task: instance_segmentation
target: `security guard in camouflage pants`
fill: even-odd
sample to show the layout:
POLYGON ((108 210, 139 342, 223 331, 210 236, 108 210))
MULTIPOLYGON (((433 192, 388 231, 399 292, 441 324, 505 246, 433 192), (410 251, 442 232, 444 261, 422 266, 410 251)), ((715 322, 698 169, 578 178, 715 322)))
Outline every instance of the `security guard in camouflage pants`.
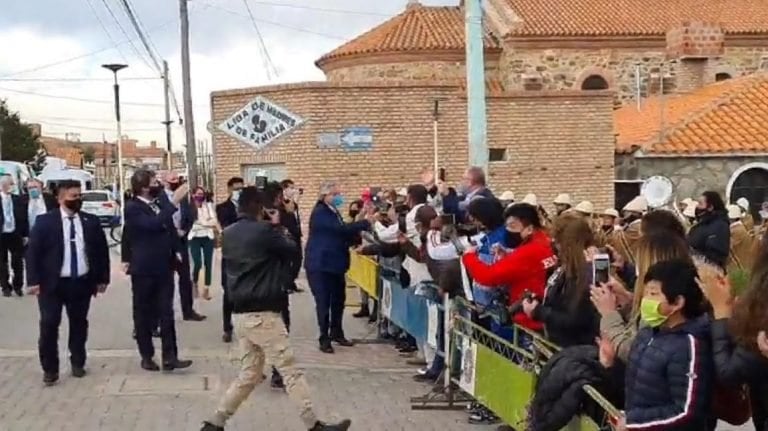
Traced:
POLYGON ((266 198, 265 194, 254 187, 248 187, 242 190, 239 201, 239 220, 224 230, 222 243, 223 257, 226 261, 226 286, 228 295, 233 307, 235 332, 241 351, 241 368, 238 376, 225 393, 215 412, 203 425, 201 431, 222 431, 227 421, 258 384, 265 380, 264 371, 266 365, 274 366, 283 377, 288 397, 299 407, 301 419, 309 431, 346 431, 351 423, 348 419, 336 424, 328 424, 318 421, 313 409, 308 385, 302 371, 296 368, 293 352, 290 346, 287 329, 282 320, 281 312, 288 304, 288 295, 284 288, 286 279, 290 274, 290 261, 299 245, 286 234, 280 224, 279 213, 266 198))

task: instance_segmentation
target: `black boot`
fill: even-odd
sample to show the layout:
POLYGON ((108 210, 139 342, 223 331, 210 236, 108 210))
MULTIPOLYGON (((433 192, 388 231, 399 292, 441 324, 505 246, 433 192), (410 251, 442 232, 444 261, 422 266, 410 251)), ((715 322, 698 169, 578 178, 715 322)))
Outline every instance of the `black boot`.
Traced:
POLYGON ((224 428, 219 426, 214 425, 208 422, 204 422, 202 427, 199 431, 224 431, 224 428))
POLYGON ((353 314, 354 319, 355 318, 363 318, 368 317, 370 316, 370 312, 369 308, 367 304, 363 304, 358 312, 353 314))
POLYGON ((272 371, 271 384, 271 388, 277 390, 285 390, 285 387, 283 379, 279 372, 278 372, 274 367, 272 371))
POLYGON ((313 428, 308 431, 344 431, 348 430, 351 424, 351 420, 346 419, 336 424, 328 424, 318 421, 313 428))

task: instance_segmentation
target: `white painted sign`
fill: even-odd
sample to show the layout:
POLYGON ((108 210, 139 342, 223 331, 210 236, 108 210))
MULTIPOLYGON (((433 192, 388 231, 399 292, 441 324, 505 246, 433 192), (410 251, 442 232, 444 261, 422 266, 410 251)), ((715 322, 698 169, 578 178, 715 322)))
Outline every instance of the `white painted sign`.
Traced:
POLYGON ((392 291, 391 282, 385 279, 382 279, 382 292, 381 305, 382 315, 387 318, 391 318, 392 304, 392 291))
POLYGON ((304 123, 304 119, 284 108, 262 97, 258 96, 234 114, 228 119, 219 125, 219 129, 231 136, 257 149, 263 149, 274 141, 295 129, 304 123))

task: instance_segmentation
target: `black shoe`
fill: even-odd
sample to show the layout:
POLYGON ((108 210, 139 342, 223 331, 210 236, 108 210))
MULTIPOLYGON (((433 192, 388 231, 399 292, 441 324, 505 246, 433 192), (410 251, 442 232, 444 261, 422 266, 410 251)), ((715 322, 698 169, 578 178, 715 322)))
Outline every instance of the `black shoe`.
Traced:
POLYGON ((11 297, 12 295, 10 290, 3 290, 2 294, 3 294, 4 297, 11 297))
POLYGON ((207 317, 208 316, 201 315, 194 311, 193 311, 189 314, 184 316, 183 319, 185 321, 193 321, 197 322, 204 321, 207 317))
POLYGON ((160 369, 159 365, 152 359, 142 359, 141 364, 141 368, 148 371, 159 371, 160 369))
POLYGON ((399 353, 404 354, 410 354, 415 352, 419 350, 418 349, 416 346, 405 346, 402 348, 398 349, 399 353))
POLYGON ((152 337, 156 338, 160 338, 161 337, 161 333, 159 327, 158 329, 154 329, 152 332, 152 337))
POLYGON ((413 376, 413 380, 417 382, 434 384, 436 381, 438 377, 428 373, 424 374, 418 374, 413 376))
POLYGON ((59 379, 59 374, 57 373, 44 373, 43 379, 43 383, 47 386, 52 386, 56 384, 59 379))
POLYGON ((498 427, 496 431, 516 431, 516 429, 508 425, 502 425, 498 427))
POLYGON ((273 372, 271 380, 270 387, 275 390, 285 390, 285 387, 284 382, 282 377, 279 373, 275 372, 273 372))
POLYGON ((313 428, 308 431, 347 431, 351 425, 351 421, 348 419, 346 419, 336 424, 328 424, 318 421, 313 428))
POLYGON ((361 308, 358 312, 353 314, 354 319, 355 318, 361 318, 370 317, 370 311, 368 307, 361 307, 361 308))
POLYGON ((369 325, 370 324, 374 324, 378 322, 377 316, 375 314, 371 314, 368 320, 369 325))
POLYGON ((14 289, 14 291, 18 297, 23 297, 24 295, 23 291, 20 287, 19 289, 14 289))
POLYGON ((334 353, 334 349, 330 341, 321 341, 320 344, 319 348, 321 352, 329 354, 333 354, 334 353))
POLYGON ((78 378, 82 378, 86 376, 87 372, 83 367, 72 366, 71 373, 73 377, 78 378))
POLYGON ((355 345, 355 343, 349 340, 344 337, 336 337, 332 339, 332 341, 341 346, 347 347, 351 347, 355 345))
POLYGON ((225 343, 231 343, 232 341, 232 333, 230 332, 224 332, 224 334, 222 336, 222 341, 225 343))
POLYGON ((202 427, 199 431, 224 431, 224 428, 219 426, 214 425, 208 422, 204 422, 202 427))
POLYGON ((182 360, 176 359, 169 361, 163 361, 162 370, 165 371, 172 371, 178 369, 183 369, 188 368, 194 363, 190 360, 182 360))

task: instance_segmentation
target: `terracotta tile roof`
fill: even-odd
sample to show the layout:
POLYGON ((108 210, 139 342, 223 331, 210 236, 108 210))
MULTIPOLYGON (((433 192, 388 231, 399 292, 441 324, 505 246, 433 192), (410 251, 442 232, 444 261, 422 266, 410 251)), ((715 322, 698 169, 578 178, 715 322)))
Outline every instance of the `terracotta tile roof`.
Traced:
POLYGON ((617 135, 616 148, 618 153, 627 153, 640 148, 645 154, 670 155, 705 154, 768 153, 768 75, 760 74, 726 81, 706 86, 689 94, 666 96, 663 101, 658 96, 645 100, 640 111, 634 106, 626 106, 614 112, 614 125, 617 135), (664 114, 662 122, 662 106, 664 114))
MULTIPOLYGON (((319 66, 333 59, 358 54, 424 51, 465 50, 465 40, 464 9, 458 6, 442 7, 431 7, 419 5, 408 6, 405 11, 321 57, 316 63, 319 66)), ((500 49, 500 44, 488 29, 484 41, 486 48, 500 49)))
POLYGON ((679 25, 684 21, 719 22, 727 34, 768 34, 768 2, 764 0, 506 0, 521 21, 510 34, 522 36, 570 36, 663 35, 671 27, 679 25))

